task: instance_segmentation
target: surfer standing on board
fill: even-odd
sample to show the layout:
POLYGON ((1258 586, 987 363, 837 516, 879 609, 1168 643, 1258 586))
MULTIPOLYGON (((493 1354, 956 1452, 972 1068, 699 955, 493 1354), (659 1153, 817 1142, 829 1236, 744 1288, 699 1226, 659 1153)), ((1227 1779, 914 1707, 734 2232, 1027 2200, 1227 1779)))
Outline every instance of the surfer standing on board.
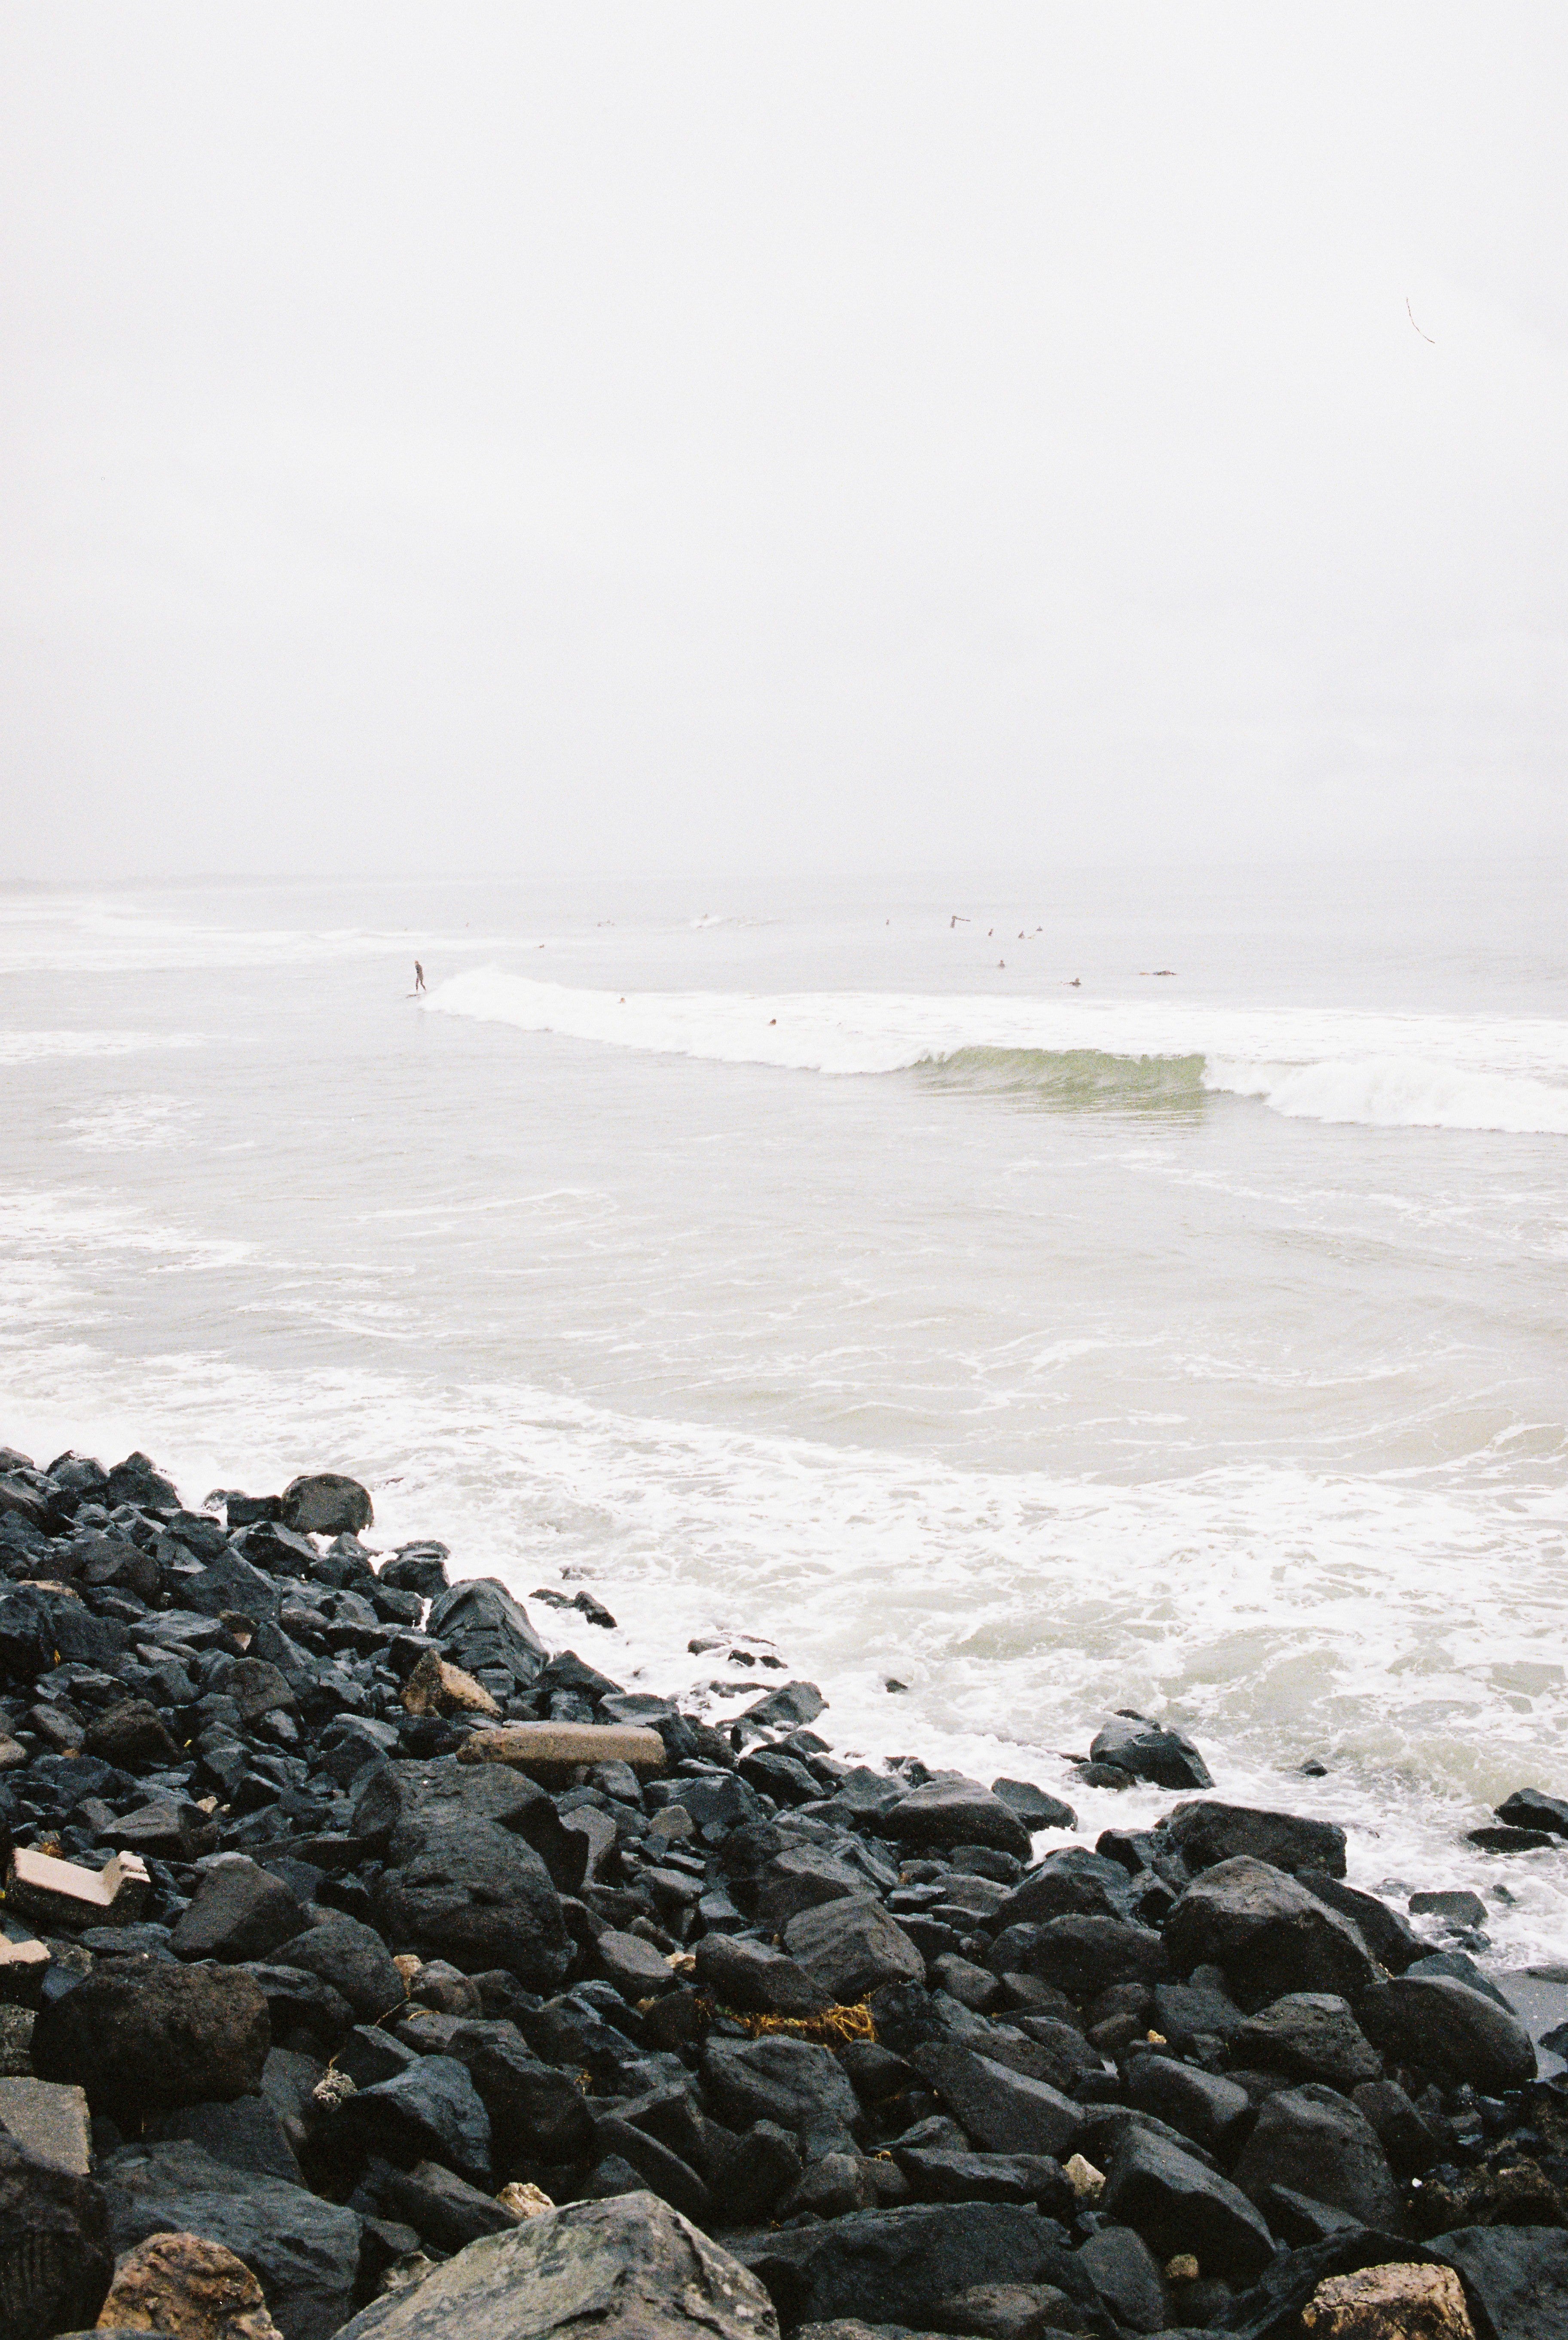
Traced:
POLYGON ((422 965, 417 959, 414 963, 416 978, 415 989, 416 993, 423 992, 427 989, 422 965))

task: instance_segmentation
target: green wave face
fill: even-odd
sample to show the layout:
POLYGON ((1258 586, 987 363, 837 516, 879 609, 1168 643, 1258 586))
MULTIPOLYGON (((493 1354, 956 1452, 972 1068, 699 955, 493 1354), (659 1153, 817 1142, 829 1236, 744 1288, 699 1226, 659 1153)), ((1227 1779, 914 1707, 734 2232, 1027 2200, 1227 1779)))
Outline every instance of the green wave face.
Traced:
POLYGON ((1162 1118, 1197 1118, 1210 1101, 1202 1081, 1205 1059, 1201 1054, 1176 1056, 1120 1055, 1092 1050, 1050 1051, 975 1046, 928 1060, 915 1068, 917 1077, 928 1087, 1014 1097, 1040 1110, 1066 1113, 1104 1112, 1162 1118))

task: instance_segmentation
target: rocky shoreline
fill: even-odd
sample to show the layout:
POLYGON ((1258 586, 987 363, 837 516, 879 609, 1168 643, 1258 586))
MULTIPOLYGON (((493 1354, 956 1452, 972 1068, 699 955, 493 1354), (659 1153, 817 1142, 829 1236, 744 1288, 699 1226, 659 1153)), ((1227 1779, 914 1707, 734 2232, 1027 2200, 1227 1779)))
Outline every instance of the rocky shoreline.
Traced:
MULTIPOLYGON (((990 2340, 1172 2333, 1545 2340, 1568 2331, 1568 2091, 1541 2072, 1527 2025, 1463 1948, 1431 1948, 1400 1912, 1346 1882, 1345 1833, 1332 1823, 1223 1802, 1189 1741, 1132 1715, 1111 1719, 1090 1750, 1091 1780, 1152 1780, 1173 1797, 1158 1826, 1074 1842, 1071 1810, 1031 1784, 837 1760, 813 1684, 781 1681, 722 1728, 606 1679, 493 1580, 449 1580, 442 1545, 370 1551, 371 1499, 353 1480, 316 1473, 269 1497, 221 1492, 193 1512, 150 1461, 34 1462, 0 1451, 0 2340, 129 2326, 186 2340, 419 2340, 564 2329, 834 2340, 931 2332, 990 2340)), ((1568 1805, 1527 1788, 1476 1839, 1494 1850, 1568 1843, 1568 1805)))

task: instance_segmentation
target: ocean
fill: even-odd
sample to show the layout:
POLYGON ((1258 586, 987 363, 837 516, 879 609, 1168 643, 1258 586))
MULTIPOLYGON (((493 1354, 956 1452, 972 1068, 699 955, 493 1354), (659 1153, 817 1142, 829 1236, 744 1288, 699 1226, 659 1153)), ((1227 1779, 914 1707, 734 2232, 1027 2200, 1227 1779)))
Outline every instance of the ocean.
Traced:
POLYGON ((819 1683, 835 1750, 1035 1780, 1076 1805, 1085 1837, 1169 1809, 1168 1793, 1083 1790, 1068 1767, 1109 1710, 1135 1708, 1195 1736, 1223 1793, 1343 1821, 1353 1879, 1389 1893, 1466 1884, 1484 1894, 1494 1962, 1562 1958, 1568 1944, 1568 1850, 1489 1859, 1464 1838, 1515 1786, 1563 1791, 1568 1502, 1568 937, 1560 868, 1471 866, 1102 872, 807 883, 285 882, 0 890, 0 1439, 32 1453, 150 1452, 195 1504, 217 1486, 269 1492, 308 1467, 350 1471, 374 1492, 377 1543, 440 1536, 458 1572, 600 1595, 619 1621, 613 1632, 537 1605, 545 1634, 637 1687, 695 1693, 715 1719, 786 1677, 819 1683))

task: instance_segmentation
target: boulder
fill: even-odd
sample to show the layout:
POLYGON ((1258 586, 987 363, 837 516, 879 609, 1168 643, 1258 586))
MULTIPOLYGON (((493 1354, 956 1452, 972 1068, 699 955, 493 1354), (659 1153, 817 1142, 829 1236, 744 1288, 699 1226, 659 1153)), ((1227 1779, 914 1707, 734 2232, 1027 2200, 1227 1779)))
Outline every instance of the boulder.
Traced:
MULTIPOLYGON (((978 2284, 941 2302, 929 2315, 936 2332, 977 2335, 977 2340, 1052 2340, 1059 2332, 1077 2332, 1084 2327, 1086 2301, 1070 2295, 1054 2284, 978 2284)), ((860 2335, 871 2332, 872 2326, 848 2326, 843 2324, 816 2327, 819 2332, 860 2335)), ((1084 2288, 1093 2291, 1085 2274, 1084 2288)))
POLYGON ((1496 1819, 1506 1826, 1568 1838, 1568 1800, 1553 1797, 1534 1789, 1524 1789, 1514 1792, 1496 1810, 1496 1819))
POLYGON ((355 2212, 294 2186, 247 2175, 184 2142, 125 2147, 109 2157, 100 2170, 116 2255, 123 2255, 158 2233, 196 2234, 230 2250, 259 2277, 269 2311, 286 2340, 328 2340, 350 2313, 360 2263, 360 2220, 355 2212))
MULTIPOLYGON (((372 1900, 378 1923, 384 1935, 424 1957, 440 1957, 468 1974, 507 1968, 529 1988, 548 1992, 566 1975, 574 1951, 557 1890, 544 1862, 530 1846, 491 1820, 455 1819, 420 1831, 377 1881, 372 1900)), ((399 1853, 399 1830, 392 1852, 399 1853)))
POLYGON ((238 1961, 265 1959, 273 1949, 301 1933, 306 1919, 294 1895, 284 1882, 238 1853, 220 1857, 202 1874, 195 1894, 174 1926, 170 1946, 177 1958, 189 1960, 238 1961))
POLYGON ((343 1997, 360 2020, 373 2022, 404 2003, 407 1994, 403 1978, 380 1936, 372 1928, 343 1913, 334 1913, 295 1935, 289 1942, 288 1963, 303 1971, 316 1975, 343 1997))
POLYGON ((1070 2217, 1074 2203, 1072 2190, 1059 2162, 1046 2156, 999 2154, 939 2147, 907 2147, 895 2143, 892 2156, 917 2202, 979 2201, 1035 2205, 1053 2216, 1070 2217))
POLYGON ((804 2165, 796 2138, 775 2123, 758 2120, 728 2146, 722 2143, 710 2168, 709 2182, 715 2200, 726 2221, 743 2225, 769 2216, 799 2183, 804 2165))
POLYGON ((518 2160, 559 2165, 587 2158, 593 2141, 592 2123, 580 2088, 573 2077, 534 2057, 510 2021, 490 2021, 459 2025, 448 2039, 446 2052, 466 2067, 490 2118, 494 2157, 502 2167, 518 2160))
MULTIPOLYGON (((656 1731, 635 1725, 587 1723, 580 1721, 511 1722, 468 1739, 459 1751, 459 1760, 468 1763, 506 1763, 544 1781, 567 1784, 579 1766, 621 1762, 638 1774, 663 1770, 667 1759, 665 1745, 656 1731)), ((444 1678, 459 1671, 444 1665, 444 1678)), ((414 1685, 412 1675, 404 1695, 414 1685)))
POLYGON ((853 2315, 872 2323, 922 2327, 942 2301, 980 2284, 1034 2283, 1044 2272, 1050 2282, 1063 2270, 1076 2289, 1093 2296, 1091 2286, 1055 2240, 1060 2230, 1031 2207, 971 2202, 854 2213, 822 2225, 733 2236, 734 2254, 764 2283, 786 2328, 853 2315))
POLYGON ((368 2150, 404 2167, 425 2159, 438 2159, 478 2185, 488 2185, 491 2173, 491 2132, 488 2114, 466 2066, 451 2056, 424 2055, 407 2068, 350 2096, 340 2108, 340 2120, 368 2150))
POLYGON ((777 2320, 765 2289, 747 2269, 654 2195, 636 2191, 607 2200, 576 2203, 470 2245, 419 2283, 376 2300, 344 2327, 341 2340, 536 2340, 591 2331, 597 2340, 777 2340, 777 2320))
POLYGON ((41 2008, 33 2032, 32 2058, 39 2077, 82 2086, 94 2109, 126 2124, 139 2124, 149 2112, 208 2099, 223 2100, 257 2090, 271 2038, 266 2002, 254 1977, 240 1968, 209 1965, 184 1967, 144 1954, 104 1962, 70 1990, 41 2008))
POLYGON ((1150 2334, 1165 2330, 1169 2324, 1169 2292, 1160 2264, 1141 2237, 1127 2226, 1111 2226, 1090 2236, 1075 2254, 1079 2264, 1090 2278, 1104 2305, 1119 2325, 1133 2333, 1150 2334))
POLYGON ((1028 1860, 1031 1849, 1030 1829, 1009 1805, 976 1781, 950 1774, 936 1778, 902 1797, 876 1818, 876 1833, 902 1844, 934 1850, 966 1844, 986 1845, 1028 1860))
POLYGON ((1403 2180, 1425 2175, 1450 2149, 1446 2133, 1428 2122, 1398 2083, 1384 2079, 1363 2083, 1351 2091, 1353 2103, 1376 2131, 1395 2175, 1403 2180))
POLYGON ((1131 2226, 1150 2246, 1162 2263, 1179 2253, 1196 2256, 1204 2272, 1246 2282, 1259 2274, 1274 2256, 1274 2243, 1267 2223, 1239 2188, 1191 2156, 1143 2129, 1128 2127, 1118 2147, 1099 2206, 1112 2221, 1131 2226))
POLYGON ((836 1899, 800 1912, 785 1928, 784 1940, 790 1956, 835 2003, 854 2002, 883 1984, 923 1979, 925 1961, 911 1938, 876 1900, 858 1896, 836 1899))
POLYGON ((1357 2014, 1364 2034, 1395 2061, 1432 2073, 1452 2084, 1469 2083, 1484 2094, 1498 2095, 1533 2081, 1536 2071, 1535 2048, 1524 2026, 1512 2012, 1464 1983, 1445 1975, 1406 1975, 1367 1989, 1358 2002, 1357 2014))
POLYGON ((1220 1967, 1242 2008, 1257 2008, 1289 1992, 1329 1992, 1355 2000, 1373 1979, 1374 1961, 1356 1927, 1285 1873, 1248 1856, 1237 1856, 1205 1871, 1180 1894, 1166 1922, 1163 1941, 1178 1973, 1209 1961, 1220 1967))
POLYGON ((470 1674, 491 1668, 508 1672, 520 1688, 531 1687, 548 1661, 548 1652, 521 1606, 497 1579, 468 1579, 439 1594, 432 1602, 424 1630, 458 1663, 470 1674))
POLYGON ((373 1506, 370 1493, 360 1482, 340 1473, 321 1472, 297 1476, 284 1490, 281 1503, 282 1524, 297 1534, 316 1533, 331 1536, 342 1533, 356 1535, 373 1524, 373 1506))
POLYGON ((651 1943, 636 1935, 611 1929, 599 1934, 593 1944, 593 1957, 601 1975, 634 2005, 651 1996, 657 1996, 675 1988, 676 1978, 663 1954, 651 1943))
POLYGON ((830 1995, 794 1958, 762 1942, 711 1933, 701 1938, 695 1948, 695 1978, 700 1988, 710 1994, 719 2005, 741 2011, 799 2018, 819 2014, 831 2003, 830 1995))
POLYGON ((1404 2223, 1403 2198, 1376 2133, 1362 2113, 1343 2097, 1317 2083, 1276 2093, 1266 2100, 1235 2167, 1235 2181, 1254 2203, 1263 2204, 1271 2187, 1283 2187, 1346 2213, 1364 2227, 1396 2233, 1404 2223))
POLYGON ((267 2310, 261 2286, 248 2266, 225 2246, 189 2232, 154 2235, 127 2253, 118 2265, 100 2319, 106 2328, 142 2329, 167 2334, 171 2340, 278 2340, 277 2328, 267 2310))
POLYGON ((929 2041, 910 2050, 908 2060, 977 2145, 992 2153, 1041 2155, 1060 2159, 1070 2151, 1082 2127, 1082 2107, 1047 2083, 1031 2078, 955 2042, 929 2041))
POLYGON ((1066 1915, 1098 1915, 1132 1923, 1132 1883, 1126 1870, 1117 1862, 1080 1848, 1070 1848, 1048 1857, 1037 1869, 1026 1875, 995 1909, 994 1922, 999 1929, 1019 1923, 1041 1922, 1066 1915))
POLYGON ((373 1770, 357 1786, 350 1823, 350 1834, 373 1849, 385 1849, 394 1867, 459 1822, 487 1821, 520 1839, 540 1857, 559 1891, 575 1892, 584 1877, 587 1853, 587 1838, 565 1826, 552 1796, 519 1770, 503 1764, 466 1765, 454 1758, 429 1761, 393 1760, 373 1770))
POLYGON ((100 1712, 88 1726, 82 1741, 85 1752, 130 1771, 147 1764, 155 1767, 173 1766, 181 1760, 180 1750, 154 1707, 143 1699, 121 1700, 100 1712))
POLYGON ((1280 1998, 1242 2022, 1233 2037, 1235 2060, 1326 2083, 1347 2093, 1360 2083, 1376 2081, 1381 2077, 1382 2058, 1361 2030, 1344 1998, 1326 1993, 1292 1993, 1280 1998))
POLYGON ((1251 2113, 1251 2101, 1245 2089, 1232 2080, 1169 2057, 1141 2053, 1130 2058, 1127 2067, 1126 2091, 1130 2106, 1149 2113, 1211 2152, 1223 2152, 1251 2113))
POLYGON ((1269 1810, 1205 1800, 1179 1803, 1159 1826, 1165 1846, 1177 1851, 1194 1874, 1238 1856, 1247 1855, 1287 1872, 1307 1869, 1343 1879, 1346 1868, 1346 1835, 1337 1824, 1269 1810))
POLYGON ((1038 1925, 1010 1928, 995 1940, 987 1962, 999 1975, 1017 1971, 1031 1975, 1079 2001, 1091 1997, 1119 1982, 1153 1982, 1168 1972, 1167 1948, 1161 1936, 1153 1929, 1107 1916, 1087 1915, 1054 1918, 1038 1925))
POLYGON ((1383 2265, 1323 2279, 1300 2314, 1302 2328, 1314 2340, 1477 2340, 1461 2281, 1451 2268, 1411 2264, 1383 2265))
POLYGON ((0 2136, 0 2329, 8 2340, 45 2340, 44 2335, 94 2323, 114 2269, 107 2206, 100 2186, 88 2177, 53 2166, 27 2153, 13 2137, 0 2136))
POLYGON ((1439 2236, 1431 2246, 1431 2254, 1455 2268, 1480 2305, 1497 2340, 1555 2340, 1568 2330, 1568 2232, 1559 2227, 1471 2226, 1439 2236))
MULTIPOLYGON (((295 2150, 273 2106, 265 2096, 245 2096, 222 2103, 202 2102, 161 2115, 149 2123, 144 2137, 158 2141, 186 2141, 198 2147, 213 2159, 258 2177, 273 2177, 296 2186, 303 2182, 295 2150)), ((310 2059, 317 2081, 321 2067, 310 2059)), ((268 2060, 270 2068, 280 2051, 273 2050, 268 2060)))
POLYGON ((1141 1718, 1117 1717, 1101 1729, 1090 1744, 1090 1765, 1113 1765, 1135 1777, 1168 1789, 1210 1788, 1214 1782, 1196 1746, 1178 1730, 1161 1728, 1141 1718))
POLYGON ((760 1878, 757 1899, 757 1920, 768 1932, 782 1933, 802 1911, 840 1899, 863 1897, 869 1887, 864 1872, 817 1845, 785 1848, 768 1862, 760 1878))
POLYGON ((371 2184, 382 2213, 414 2228, 420 2236, 443 2253, 456 2252, 483 2236, 508 2231, 521 2222, 518 2214, 438 2163, 421 2160, 409 2170, 376 2167, 371 2184))
POLYGON ((1349 1886, 1320 1870, 1299 1870, 1297 1880, 1322 1902, 1354 1921, 1376 1960, 1392 1973, 1401 1973, 1422 1954, 1424 1947, 1405 1917, 1376 1896, 1349 1886))
POLYGON ((1001 1778, 992 1781, 990 1791, 1011 1810, 1031 1833, 1047 1829, 1076 1829, 1078 1823, 1077 1815, 1069 1804, 1030 1783, 1001 1778))
POLYGON ((733 2127, 748 2127, 758 2121, 771 2122, 797 2138, 807 2161, 830 2152, 853 2152, 855 2148, 853 2131, 860 2117, 859 2101, 837 2058, 825 2048, 784 2035, 772 2035, 750 2042, 709 2038, 702 2055, 701 2068, 704 2086, 721 2117, 733 2127))
POLYGON ((33 2160, 69 2176, 86 2177, 93 2167, 89 2107, 82 2088, 20 2076, 0 2077, 0 2129, 33 2160))

